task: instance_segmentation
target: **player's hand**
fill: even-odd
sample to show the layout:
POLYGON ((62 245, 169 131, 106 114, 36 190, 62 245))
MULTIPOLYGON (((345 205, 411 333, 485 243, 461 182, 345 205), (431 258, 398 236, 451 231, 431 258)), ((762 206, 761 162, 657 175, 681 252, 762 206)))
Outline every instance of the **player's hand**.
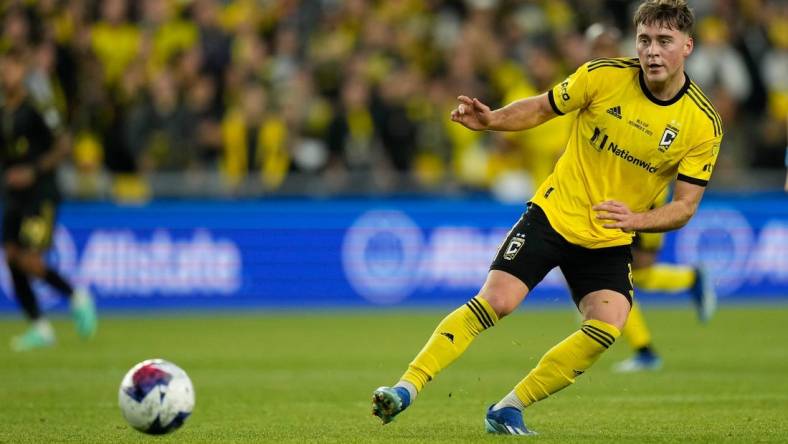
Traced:
POLYGON ((597 212, 596 217, 599 220, 604 220, 610 222, 603 223, 603 227, 613 229, 620 229, 626 232, 636 231, 636 225, 639 214, 631 211, 624 203, 616 201, 610 200, 593 206, 592 209, 597 212))
POLYGON ((483 130, 488 129, 492 118, 492 113, 491 109, 476 98, 472 99, 466 96, 462 95, 457 98, 460 103, 456 109, 451 112, 451 120, 457 122, 470 129, 475 130, 483 130))
POLYGON ((5 174, 5 182, 8 187, 12 189, 22 189, 30 187, 33 183, 35 179, 35 171, 33 167, 26 165, 17 165, 9 168, 5 174))

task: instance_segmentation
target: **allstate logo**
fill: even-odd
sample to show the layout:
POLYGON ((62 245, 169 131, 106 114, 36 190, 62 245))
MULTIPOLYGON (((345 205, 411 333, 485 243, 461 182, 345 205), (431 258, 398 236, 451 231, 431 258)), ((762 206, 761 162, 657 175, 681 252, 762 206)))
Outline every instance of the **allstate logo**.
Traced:
POLYGON ((372 210, 359 217, 346 233, 342 247, 342 258, 344 271, 352 287, 364 298, 377 304, 394 304, 406 298, 415 287, 423 244, 423 236, 421 230, 410 217, 400 211, 372 210))

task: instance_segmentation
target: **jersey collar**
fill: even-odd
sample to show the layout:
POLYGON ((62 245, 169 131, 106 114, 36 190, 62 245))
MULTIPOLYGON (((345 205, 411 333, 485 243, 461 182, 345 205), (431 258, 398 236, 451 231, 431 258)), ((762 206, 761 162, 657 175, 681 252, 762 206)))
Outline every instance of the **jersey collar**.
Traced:
POLYGON ((689 87, 691 82, 689 76, 684 72, 685 81, 682 87, 674 97, 668 100, 661 100, 657 98, 651 93, 646 84, 642 68, 639 72, 639 83, 642 91, 650 101, 658 105, 663 106, 667 106, 672 104, 678 101, 685 93, 689 87))

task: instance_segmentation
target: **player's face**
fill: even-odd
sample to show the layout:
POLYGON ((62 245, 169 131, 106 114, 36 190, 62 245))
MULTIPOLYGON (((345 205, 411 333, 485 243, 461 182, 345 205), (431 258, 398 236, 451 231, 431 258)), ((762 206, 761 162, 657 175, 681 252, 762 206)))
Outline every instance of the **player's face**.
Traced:
POLYGON ((683 74, 684 61, 692 51, 693 45, 693 39, 683 32, 671 29, 654 24, 649 25, 639 24, 636 31, 636 46, 640 63, 648 83, 665 83, 673 79, 679 74, 683 74))

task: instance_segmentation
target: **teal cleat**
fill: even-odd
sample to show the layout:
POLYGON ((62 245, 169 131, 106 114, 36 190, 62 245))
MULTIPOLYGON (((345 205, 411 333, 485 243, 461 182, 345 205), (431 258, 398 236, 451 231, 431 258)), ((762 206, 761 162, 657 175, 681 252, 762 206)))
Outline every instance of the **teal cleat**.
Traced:
POLYGON ((85 339, 92 338, 97 330, 97 318, 95 306, 92 296, 87 290, 79 289, 73 293, 71 300, 71 306, 72 316, 74 320, 76 330, 79 336, 85 339))
POLYGON ((488 434, 510 435, 533 436, 538 434, 535 431, 528 429, 524 422, 522 412, 514 407, 505 407, 497 410, 493 410, 494 404, 488 409, 485 419, 485 428, 488 434))
POLYGON ((31 350, 50 347, 55 344, 55 338, 52 332, 46 332, 34 326, 28 329, 24 334, 13 337, 11 341, 11 350, 18 352, 31 351, 31 350))
POLYGON ((384 424, 391 422, 394 417, 406 409, 410 404, 410 394, 404 387, 387 387, 383 386, 378 388, 373 392, 372 403, 372 414, 380 418, 384 424))
POLYGON ((696 308, 699 321, 705 323, 711 319, 716 311, 717 307, 717 295, 709 272, 702 266, 695 269, 696 279, 691 291, 692 298, 696 308))

